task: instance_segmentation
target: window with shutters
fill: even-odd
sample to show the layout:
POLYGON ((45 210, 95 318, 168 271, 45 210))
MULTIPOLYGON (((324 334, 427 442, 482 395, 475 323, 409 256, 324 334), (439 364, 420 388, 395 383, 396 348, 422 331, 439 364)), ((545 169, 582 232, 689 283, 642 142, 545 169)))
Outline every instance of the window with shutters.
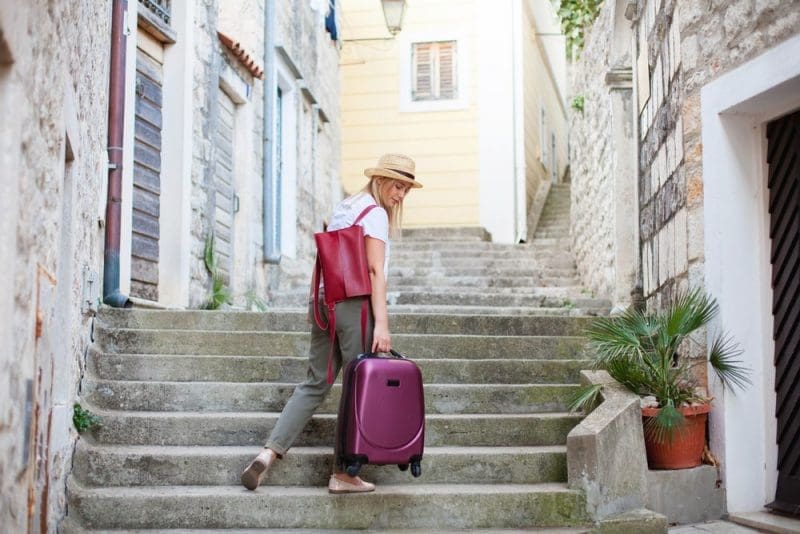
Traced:
POLYGON ((412 44, 412 101, 439 100, 450 100, 458 97, 457 54, 457 41, 440 41, 438 42, 420 42, 412 44))
POLYGON ((433 31, 411 32, 402 31, 398 38, 398 48, 404 52, 400 54, 399 112, 431 112, 468 109, 470 103, 469 88, 470 88, 469 41, 466 35, 455 31, 433 31))

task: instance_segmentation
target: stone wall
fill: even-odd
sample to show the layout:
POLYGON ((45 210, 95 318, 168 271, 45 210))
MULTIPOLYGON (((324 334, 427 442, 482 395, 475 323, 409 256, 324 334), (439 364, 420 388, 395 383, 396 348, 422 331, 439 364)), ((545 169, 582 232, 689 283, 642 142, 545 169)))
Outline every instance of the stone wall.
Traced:
POLYGON ((613 20, 613 1, 606 1, 603 6, 597 20, 586 36, 586 45, 579 59, 572 68, 570 101, 575 97, 583 97, 584 107, 582 112, 573 108, 568 111, 570 121, 571 203, 571 233, 573 237, 573 248, 580 278, 584 285, 593 292, 600 295, 611 295, 614 288, 613 184, 613 156, 616 149, 611 131, 612 115, 609 92, 605 82, 605 74, 608 70, 613 20))
POLYGON ((639 126, 641 143, 639 152, 640 180, 641 237, 644 291, 650 305, 659 306, 677 290, 704 286, 703 195, 700 90, 703 85, 800 31, 800 13, 795 2, 782 2, 778 0, 735 0, 727 2, 711 1, 648 0, 639 2, 636 24, 640 79, 648 81, 649 98, 645 102, 640 88, 639 126))
POLYGON ((219 78, 222 61, 221 45, 217 36, 217 23, 218 5, 216 1, 209 2, 197 0, 195 4, 194 19, 195 59, 193 67, 193 93, 194 113, 192 123, 193 142, 192 163, 191 216, 191 252, 189 305, 195 308, 207 299, 211 289, 211 279, 204 261, 204 253, 207 236, 213 230, 215 150, 213 139, 215 124, 219 114, 218 105, 219 78))
MULTIPOLYGON (((244 249, 236 251, 247 255, 246 282, 233 294, 235 306, 247 306, 253 296, 268 300, 271 294, 307 285, 315 252, 313 233, 321 229, 323 221, 341 195, 339 168, 339 105, 338 48, 325 30, 324 21, 328 6, 323 2, 276 2, 275 44, 285 49, 300 74, 290 98, 297 109, 296 139, 283 141, 296 150, 296 217, 291 223, 297 231, 296 250, 282 250, 283 256, 278 266, 263 262, 262 141, 264 80, 248 79, 254 88, 248 108, 252 116, 250 167, 237 172, 237 180, 247 181, 247 198, 241 198, 243 220, 237 219, 237 230, 248 234, 244 249)), ((220 67, 230 60, 216 38, 216 29, 222 29, 241 41, 259 63, 263 63, 263 0, 244 0, 236 3, 198 2, 196 6, 196 58, 194 86, 195 95, 192 213, 192 258, 190 306, 199 306, 210 292, 211 280, 203 262, 205 240, 212 222, 213 198, 207 193, 213 189, 213 175, 214 147, 209 137, 216 120, 216 103, 220 67)))
POLYGON ((299 70, 301 78, 297 82, 306 89, 299 93, 296 150, 296 223, 297 233, 296 251, 282 258, 279 269, 270 272, 269 287, 271 292, 277 292, 307 288, 316 249, 313 239, 313 232, 321 231, 335 204, 342 196, 340 155, 339 48, 325 29, 324 20, 327 11, 326 2, 311 2, 277 3, 276 44, 283 46, 299 70))
POLYGON ((110 6, 109 1, 59 2, 29 1, 0 3, 0 170, 3 179, 0 194, 0 275, 11 289, 0 308, 0 331, 5 347, 0 353, 0 524, 6 532, 54 532, 65 510, 65 482, 76 434, 71 425, 72 408, 90 336, 92 308, 96 306, 102 251, 102 211, 107 174, 106 135, 110 6))

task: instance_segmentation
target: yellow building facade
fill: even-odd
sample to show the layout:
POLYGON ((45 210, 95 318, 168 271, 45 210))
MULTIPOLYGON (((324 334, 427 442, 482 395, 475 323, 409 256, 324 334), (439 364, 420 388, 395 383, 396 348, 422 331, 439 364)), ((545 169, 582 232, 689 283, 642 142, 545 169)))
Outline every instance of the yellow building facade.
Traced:
POLYGON ((358 190, 367 181, 361 172, 385 152, 407 153, 417 161, 418 178, 426 187, 414 191, 405 202, 405 227, 451 227, 482 226, 499 242, 525 241, 532 233, 551 183, 562 180, 567 167, 566 117, 563 94, 557 80, 563 76, 563 38, 557 37, 558 27, 549 2, 516 0, 422 0, 408 1, 401 32, 389 39, 380 3, 375 0, 342 0, 340 16, 342 43, 341 60, 342 180, 348 194, 358 190))

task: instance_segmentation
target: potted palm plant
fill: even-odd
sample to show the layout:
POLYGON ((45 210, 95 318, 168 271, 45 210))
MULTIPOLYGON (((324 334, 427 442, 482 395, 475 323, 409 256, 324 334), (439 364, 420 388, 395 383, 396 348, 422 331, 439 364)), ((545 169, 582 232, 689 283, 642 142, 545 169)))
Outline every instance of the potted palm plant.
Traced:
MULTIPOLYGON (((662 311, 648 313, 630 309, 620 316, 597 318, 586 331, 594 369, 604 369, 616 380, 643 398, 643 410, 645 442, 650 467, 672 469, 699 466, 705 443, 705 424, 712 400, 698 382, 694 367, 707 364, 705 359, 689 357, 693 345, 699 343, 691 335, 708 324, 719 311, 716 302, 700 290, 680 294, 662 311)), ((741 352, 736 344, 727 336, 720 334, 713 339, 708 354, 708 361, 725 388, 744 388, 749 383, 748 372, 736 358, 741 352)), ((579 390, 571 405, 572 411, 594 406, 602 385, 591 385, 579 390)))

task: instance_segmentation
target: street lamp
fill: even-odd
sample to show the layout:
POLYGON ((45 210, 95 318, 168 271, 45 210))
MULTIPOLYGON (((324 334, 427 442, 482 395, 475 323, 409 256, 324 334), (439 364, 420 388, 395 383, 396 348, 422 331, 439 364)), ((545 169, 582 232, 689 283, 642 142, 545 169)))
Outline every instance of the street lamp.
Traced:
POLYGON ((406 5, 406 0, 381 0, 382 7, 385 21, 388 31, 393 37, 401 30, 404 13, 406 5))
POLYGON ((346 42, 377 41, 393 40, 402 27, 403 18, 406 6, 406 0, 381 0, 381 6, 383 11, 385 23, 390 36, 386 37, 363 38, 349 39, 342 39, 346 42))

